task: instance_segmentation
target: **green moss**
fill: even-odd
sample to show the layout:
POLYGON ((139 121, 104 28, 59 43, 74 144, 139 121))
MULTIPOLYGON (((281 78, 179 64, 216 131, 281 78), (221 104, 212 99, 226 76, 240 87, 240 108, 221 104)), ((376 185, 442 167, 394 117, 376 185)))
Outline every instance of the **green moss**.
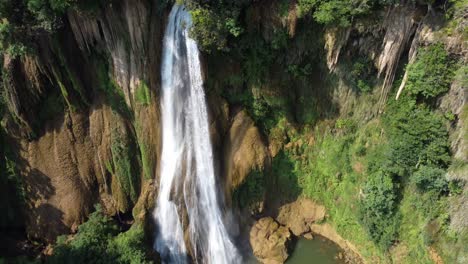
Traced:
POLYGON ((73 111, 75 110, 75 108, 71 102, 71 98, 69 96, 67 89, 62 81, 61 74, 54 69, 52 70, 58 85, 60 89, 62 96, 64 99, 69 109, 73 111))
POLYGON ((133 114, 129 108, 124 98, 124 93, 116 82, 109 76, 108 65, 103 58, 96 54, 95 58, 97 58, 94 62, 94 66, 96 69, 96 76, 98 83, 98 87, 99 91, 103 93, 106 103, 110 106, 113 111, 128 120, 133 120, 133 114))
POLYGON ((143 81, 142 80, 136 89, 135 94, 136 101, 143 106, 147 106, 150 105, 151 101, 151 97, 149 88, 147 84, 143 81))
POLYGON ((136 202, 139 194, 140 182, 139 176, 137 172, 135 159, 136 155, 135 147, 132 140, 128 135, 122 134, 122 132, 117 130, 113 130, 111 136, 112 140, 111 147, 113 166, 114 165, 113 170, 119 181, 121 187, 125 194, 129 197, 132 202, 136 202))
POLYGON ((151 156, 150 152, 151 153, 150 149, 148 145, 145 141, 145 135, 143 130, 139 121, 137 120, 135 123, 135 127, 137 135, 137 141, 139 149, 141 159, 141 163, 143 171, 143 175, 144 179, 149 180, 153 178, 153 173, 152 173, 154 165, 154 161, 155 159, 151 156))
POLYGON ((60 44, 60 39, 56 35, 52 41, 52 47, 58 57, 59 63, 57 71, 62 72, 62 76, 67 80, 71 87, 78 96, 80 101, 75 103, 76 106, 83 104, 83 105, 87 106, 90 104, 88 99, 82 86, 80 81, 74 71, 70 68, 70 64, 68 61, 60 44))
POLYGON ((149 180, 153 178, 152 171, 152 163, 153 163, 151 158, 149 155, 149 150, 147 144, 141 143, 139 145, 142 162, 142 164, 144 176, 145 179, 149 180))
POLYGON ((114 174, 114 171, 112 163, 111 162, 113 161, 110 161, 106 160, 105 163, 106 170, 111 174, 114 174))

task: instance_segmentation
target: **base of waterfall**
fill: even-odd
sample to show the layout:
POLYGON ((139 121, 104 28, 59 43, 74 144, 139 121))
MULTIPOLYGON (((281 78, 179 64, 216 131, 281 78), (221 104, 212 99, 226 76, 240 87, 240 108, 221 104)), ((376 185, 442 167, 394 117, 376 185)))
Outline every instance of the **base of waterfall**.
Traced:
POLYGON ((249 238, 253 253, 259 262, 267 264, 277 264, 286 263, 294 249, 296 242, 301 239, 313 239, 317 235, 325 238, 331 241, 340 248, 341 256, 343 263, 363 263, 362 258, 355 246, 348 241, 341 237, 329 223, 323 223, 326 217, 326 212, 325 207, 305 198, 301 198, 291 203, 286 204, 280 207, 275 218, 269 217, 264 217, 256 221, 251 228, 249 238))

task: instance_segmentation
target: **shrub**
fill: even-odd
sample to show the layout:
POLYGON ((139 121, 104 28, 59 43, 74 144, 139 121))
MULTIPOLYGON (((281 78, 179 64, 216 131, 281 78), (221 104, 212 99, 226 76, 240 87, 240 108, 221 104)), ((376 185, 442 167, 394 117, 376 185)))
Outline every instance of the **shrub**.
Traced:
POLYGON ((429 190, 436 191, 437 193, 446 192, 448 189, 448 185, 447 181, 444 177, 445 173, 445 170, 439 168, 428 166, 422 166, 412 175, 412 179, 420 191, 426 191, 431 191, 429 190))
POLYGON ((118 233, 118 228, 112 220, 104 215, 100 206, 96 206, 96 211, 89 215, 89 220, 79 227, 77 235, 71 240, 67 240, 67 237, 63 236, 57 239, 57 244, 54 249, 54 255, 47 260, 48 263, 110 263, 110 256, 105 254, 108 242, 108 241, 118 233))
POLYGON ((339 118, 336 120, 335 127, 335 128, 340 130, 346 133, 349 132, 353 132, 356 128, 356 126, 355 121, 349 118, 339 118))
POLYGON ((133 226, 130 230, 120 234, 109 242, 107 250, 108 254, 112 256, 116 256, 115 261, 118 263, 128 263, 137 264, 152 263, 148 259, 146 255, 145 248, 145 236, 144 231, 141 227, 137 226, 133 226))
POLYGON ((354 63, 351 68, 350 77, 351 81, 358 91, 362 93, 366 93, 371 91, 374 80, 377 72, 375 67, 373 64, 372 60, 366 57, 359 57, 354 63))
POLYGON ((370 175, 363 189, 364 197, 361 203, 361 219, 364 226, 367 230, 371 238, 380 246, 384 249, 387 249, 396 238, 398 227, 398 217, 396 214, 396 190, 392 178, 383 172, 377 172, 377 173, 370 175))
POLYGON ((416 105, 415 100, 408 98, 403 98, 397 101, 391 101, 384 117, 385 130, 389 138, 390 148, 390 152, 389 157, 393 173, 402 176, 409 175, 413 171, 417 164, 422 165, 430 165, 443 168, 447 167, 450 161, 450 157, 448 139, 448 134, 443 117, 438 114, 433 113, 430 109, 423 105, 416 105))
POLYGON ((372 4, 369 4, 368 1, 362 0, 358 1, 328 0, 298 0, 298 6, 299 16, 302 17, 308 14, 312 14, 313 18, 318 22, 322 24, 332 24, 344 27, 350 26, 352 21, 355 16, 361 15, 367 12, 371 9, 372 4))
POLYGON ((240 11, 235 2, 231 4, 225 3, 216 3, 209 5, 201 5, 193 1, 188 1, 188 4, 192 18, 193 24, 190 34, 197 42, 202 50, 209 52, 213 50, 228 50, 227 40, 230 36, 237 37, 244 31, 238 24, 237 21, 240 11))
POLYGON ((19 0, 15 1, 0 1, 0 15, 1 19, 0 34, 0 51, 8 53, 13 56, 19 56, 23 55, 34 48, 34 43, 33 39, 38 35, 52 33, 62 26, 62 17, 68 8, 73 6, 78 2, 75 0, 19 0))
POLYGON ((457 195, 459 195, 463 193, 463 188, 464 184, 463 181, 459 180, 453 180, 448 183, 448 187, 450 194, 457 195))
POLYGON ((72 0, 26 0, 27 10, 34 16, 36 25, 47 31, 52 32, 56 29, 60 27, 62 22, 61 18, 69 7, 72 6, 73 2, 72 0))
POLYGON ((421 96, 427 99, 434 98, 448 91, 450 87, 450 84, 454 76, 453 64, 449 56, 447 51, 445 51, 443 44, 434 44, 420 50, 416 60, 414 63, 408 66, 408 76, 406 88, 412 95, 421 96))
POLYGON ((119 229, 112 219, 104 215, 100 206, 96 206, 96 211, 89 215, 89 220, 80 226, 76 235, 71 240, 64 236, 58 238, 57 243, 54 248, 53 254, 50 258, 46 259, 46 263, 105 263, 151 263, 145 253, 145 241, 143 229, 138 226, 134 226, 126 232, 119 234, 119 229))

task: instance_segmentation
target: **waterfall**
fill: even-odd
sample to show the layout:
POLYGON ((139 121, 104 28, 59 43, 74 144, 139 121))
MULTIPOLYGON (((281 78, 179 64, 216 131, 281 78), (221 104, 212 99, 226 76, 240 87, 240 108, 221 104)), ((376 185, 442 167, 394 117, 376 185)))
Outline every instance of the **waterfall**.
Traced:
POLYGON ((160 254, 164 263, 185 263, 189 262, 188 251, 190 251, 194 261, 213 264, 232 263, 241 263, 238 251, 231 240, 223 222, 223 215, 216 187, 216 179, 213 164, 213 154, 210 139, 208 116, 203 87, 198 48, 196 42, 189 37, 189 29, 191 25, 191 19, 190 15, 183 6, 175 5, 171 11, 163 42, 162 69, 162 96, 161 103, 162 125, 162 149, 159 194, 154 215, 156 222, 157 230, 155 248, 160 254), (188 230, 184 233, 184 226, 188 225, 188 230), (188 246, 184 241, 190 241, 188 246))

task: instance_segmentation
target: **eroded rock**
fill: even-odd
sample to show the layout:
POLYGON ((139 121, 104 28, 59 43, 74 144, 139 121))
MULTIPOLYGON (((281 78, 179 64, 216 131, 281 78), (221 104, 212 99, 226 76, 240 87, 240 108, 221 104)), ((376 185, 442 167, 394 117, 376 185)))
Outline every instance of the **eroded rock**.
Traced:
POLYGON ((288 257, 288 247, 291 240, 291 233, 287 227, 282 226, 270 217, 265 217, 257 221, 252 228, 250 232, 250 242, 254 254, 259 261, 263 263, 270 264, 284 263, 284 262, 288 257))
POLYGON ((254 170, 263 170, 268 160, 268 150, 261 138, 260 132, 252 120, 244 110, 235 115, 224 145, 224 156, 225 172, 228 182, 228 186, 235 188, 239 186, 245 179, 250 172, 254 170))
POLYGON ((311 200, 305 198, 301 198, 296 201, 285 205, 280 208, 277 219, 278 222, 287 227, 288 227, 295 236, 300 236, 309 232, 310 232, 310 226, 312 223, 319 222, 323 220, 325 216, 325 207, 317 204, 311 200))

